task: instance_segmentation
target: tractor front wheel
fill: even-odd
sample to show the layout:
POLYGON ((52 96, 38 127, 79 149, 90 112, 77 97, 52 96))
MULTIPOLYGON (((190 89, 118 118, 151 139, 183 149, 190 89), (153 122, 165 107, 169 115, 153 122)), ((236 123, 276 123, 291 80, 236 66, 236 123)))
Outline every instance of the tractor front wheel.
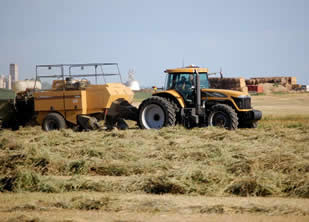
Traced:
POLYGON ((225 104, 216 104, 218 105, 214 105, 211 109, 212 110, 209 115, 208 118, 208 125, 211 126, 216 126, 224 128, 231 130, 233 130, 237 129, 238 123, 238 118, 236 113, 233 108, 225 104))
POLYGON ((174 126, 176 123, 176 112, 174 106, 166 99, 161 97, 155 96, 152 97, 147 99, 143 101, 139 108, 139 124, 140 128, 145 129, 159 129, 166 126, 174 126))
POLYGON ((60 114, 56 113, 49 113, 45 118, 43 121, 42 128, 45 131, 60 130, 58 129, 66 128, 66 123, 64 118, 60 114))
POLYGON ((249 124, 249 128, 257 128, 258 126, 258 122, 256 121, 254 121, 249 124))
POLYGON ((257 128, 258 125, 258 121, 252 121, 250 122, 246 122, 242 123, 240 122, 238 127, 241 128, 257 128))

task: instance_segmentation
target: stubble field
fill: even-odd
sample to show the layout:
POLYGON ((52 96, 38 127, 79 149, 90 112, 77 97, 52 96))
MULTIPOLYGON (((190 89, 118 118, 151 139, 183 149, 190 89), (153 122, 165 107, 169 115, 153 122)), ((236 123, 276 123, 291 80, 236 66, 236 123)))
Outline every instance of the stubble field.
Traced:
POLYGON ((23 128, 14 132, 7 130, 0 130, 0 221, 168 221, 309 221, 309 93, 293 93, 256 96, 252 97, 254 107, 263 111, 264 117, 257 129, 242 129, 231 131, 215 128, 199 128, 188 130, 180 126, 158 130, 139 130, 132 121, 129 130, 123 131, 114 130, 110 131, 74 132, 69 129, 51 132, 43 132, 39 126, 23 128))

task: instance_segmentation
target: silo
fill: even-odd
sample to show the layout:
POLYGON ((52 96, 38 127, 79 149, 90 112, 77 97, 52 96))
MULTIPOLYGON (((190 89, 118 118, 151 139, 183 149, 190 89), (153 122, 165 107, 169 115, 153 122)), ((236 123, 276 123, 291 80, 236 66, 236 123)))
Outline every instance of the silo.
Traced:
POLYGON ((10 87, 12 88, 14 82, 17 81, 18 81, 18 65, 16 64, 10 64, 10 69, 11 83, 10 87))
POLYGON ((140 90, 140 86, 138 81, 136 81, 134 75, 135 75, 135 71, 134 69, 130 69, 128 73, 128 82, 127 80, 126 85, 134 91, 138 91, 140 90))
POLYGON ((0 78, 0 88, 5 88, 4 80, 5 82, 5 80, 3 75, 1 75, 0 78))
POLYGON ((8 86, 5 88, 9 89, 12 89, 12 79, 10 74, 8 77, 6 86, 8 86))

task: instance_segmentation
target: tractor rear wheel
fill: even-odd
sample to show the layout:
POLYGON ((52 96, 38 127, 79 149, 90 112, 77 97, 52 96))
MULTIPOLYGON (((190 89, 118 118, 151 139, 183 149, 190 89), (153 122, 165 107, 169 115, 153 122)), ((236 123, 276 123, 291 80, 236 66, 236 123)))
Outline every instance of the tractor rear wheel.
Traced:
POLYGON ((58 129, 66 128, 66 123, 64 118, 60 114, 56 113, 49 113, 45 118, 43 121, 42 128, 45 131, 60 130, 58 129))
POLYGON ((140 128, 145 129, 159 129, 166 126, 174 126, 176 123, 176 112, 174 106, 166 99, 161 97, 155 96, 152 97, 147 99, 143 101, 139 108, 139 124, 140 128))
POLYGON ((219 104, 215 105, 211 108, 212 110, 209 115, 208 118, 208 125, 211 126, 216 126, 225 128, 230 130, 234 130, 237 129, 238 123, 238 118, 236 113, 233 108, 225 104, 219 104))

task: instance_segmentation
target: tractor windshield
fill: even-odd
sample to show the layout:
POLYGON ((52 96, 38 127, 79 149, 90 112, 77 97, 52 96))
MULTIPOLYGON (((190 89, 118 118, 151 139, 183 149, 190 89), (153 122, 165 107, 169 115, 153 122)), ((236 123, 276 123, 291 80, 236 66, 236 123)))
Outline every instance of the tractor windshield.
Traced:
MULTIPOLYGON (((167 75, 167 80, 165 84, 165 89, 187 90, 190 89, 195 86, 195 82, 196 74, 188 73, 174 73, 176 74, 171 74, 167 75)), ((207 73, 200 73, 200 88, 209 88, 209 85, 207 73)))

